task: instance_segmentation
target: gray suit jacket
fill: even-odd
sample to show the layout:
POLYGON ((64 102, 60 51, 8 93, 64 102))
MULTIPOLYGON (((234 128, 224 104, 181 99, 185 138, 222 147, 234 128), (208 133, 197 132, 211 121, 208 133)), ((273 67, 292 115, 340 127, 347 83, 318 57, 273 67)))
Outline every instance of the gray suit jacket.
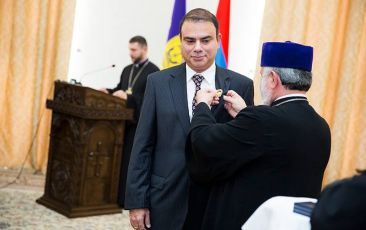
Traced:
MULTIPOLYGON (((162 230, 177 230, 182 229, 187 214, 189 175, 186 167, 185 152, 186 140, 190 126, 186 85, 186 69, 184 64, 151 74, 148 78, 143 105, 135 137, 128 170, 125 203, 125 209, 144 208, 149 208, 152 228, 162 230)), ((248 78, 232 71, 216 67, 215 85, 217 89, 223 89, 225 94, 229 89, 234 90, 242 96, 248 105, 253 105, 253 82, 248 78)), ((232 119, 225 109, 223 101, 218 105, 211 108, 217 122, 226 122, 232 119)))

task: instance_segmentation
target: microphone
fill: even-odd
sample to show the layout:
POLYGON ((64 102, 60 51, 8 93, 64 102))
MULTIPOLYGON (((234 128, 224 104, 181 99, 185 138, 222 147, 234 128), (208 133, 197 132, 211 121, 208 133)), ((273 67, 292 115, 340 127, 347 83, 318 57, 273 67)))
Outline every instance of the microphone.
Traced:
POLYGON ((100 72, 108 69, 113 68, 117 65, 113 64, 105 67, 100 68, 87 72, 82 75, 81 76, 79 81, 77 81, 76 79, 72 79, 69 81, 73 84, 80 85, 82 85, 82 81, 84 77, 89 75, 92 74, 100 72))

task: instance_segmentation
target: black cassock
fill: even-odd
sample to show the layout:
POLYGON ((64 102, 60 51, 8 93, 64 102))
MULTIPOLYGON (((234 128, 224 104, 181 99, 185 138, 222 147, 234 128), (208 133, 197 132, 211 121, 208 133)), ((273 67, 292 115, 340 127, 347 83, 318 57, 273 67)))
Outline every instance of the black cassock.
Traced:
POLYGON ((363 171, 361 174, 353 177, 344 179, 333 183, 324 188, 312 213, 311 220, 311 230, 357 230, 366 228, 366 171, 363 171))
POLYGON ((187 146, 186 156, 189 172, 193 181, 190 188, 190 199, 188 213, 185 228, 190 230, 199 229, 221 230, 226 229, 239 229, 261 203, 274 196, 317 197, 321 190, 323 175, 330 153, 330 129, 325 120, 317 114, 309 104, 305 97, 288 97, 277 101, 271 106, 254 106, 243 109, 235 119, 225 124, 217 124, 207 105, 201 102, 197 107, 192 121, 187 146), (204 208, 197 198, 202 194, 200 190, 209 190, 208 200, 204 208))
POLYGON ((117 86, 113 89, 108 89, 109 93, 111 94, 119 90, 127 91, 129 83, 129 78, 132 68, 134 68, 133 74, 130 81, 131 82, 136 78, 136 74, 143 68, 135 82, 132 89, 132 94, 127 96, 127 108, 131 108, 134 109, 134 119, 131 121, 126 121, 125 127, 123 151, 121 169, 120 174, 120 178, 118 198, 118 202, 121 207, 124 207, 124 200, 126 183, 127 171, 131 153, 134 138, 141 109, 146 86, 147 78, 149 74, 160 70, 156 65, 149 61, 143 69, 144 64, 147 60, 144 62, 139 64, 138 66, 131 64, 125 67, 122 72, 120 77, 120 81, 117 86))

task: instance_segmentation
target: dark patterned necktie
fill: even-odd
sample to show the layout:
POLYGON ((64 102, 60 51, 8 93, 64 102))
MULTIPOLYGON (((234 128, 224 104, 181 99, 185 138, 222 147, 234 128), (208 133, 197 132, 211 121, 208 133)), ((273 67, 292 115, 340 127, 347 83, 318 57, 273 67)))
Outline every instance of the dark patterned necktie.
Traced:
POLYGON ((199 74, 195 74, 192 78, 193 82, 194 82, 196 87, 195 86, 195 91, 192 103, 192 116, 194 115, 194 111, 196 106, 196 100, 195 98, 198 90, 199 91, 201 88, 201 84, 204 78, 203 76, 199 74))

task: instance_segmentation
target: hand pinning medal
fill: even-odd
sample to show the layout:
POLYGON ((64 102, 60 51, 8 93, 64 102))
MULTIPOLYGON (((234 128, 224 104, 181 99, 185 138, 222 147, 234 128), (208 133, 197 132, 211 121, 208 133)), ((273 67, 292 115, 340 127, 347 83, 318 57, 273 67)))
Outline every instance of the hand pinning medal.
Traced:
POLYGON ((216 92, 216 97, 221 97, 223 92, 223 90, 221 89, 217 89, 216 92))
POLYGON ((206 103, 209 107, 217 105, 220 103, 220 98, 223 94, 223 90, 221 89, 216 89, 218 90, 208 88, 206 89, 198 90, 195 98, 196 100, 196 104, 200 104, 198 103, 202 102, 206 103))

